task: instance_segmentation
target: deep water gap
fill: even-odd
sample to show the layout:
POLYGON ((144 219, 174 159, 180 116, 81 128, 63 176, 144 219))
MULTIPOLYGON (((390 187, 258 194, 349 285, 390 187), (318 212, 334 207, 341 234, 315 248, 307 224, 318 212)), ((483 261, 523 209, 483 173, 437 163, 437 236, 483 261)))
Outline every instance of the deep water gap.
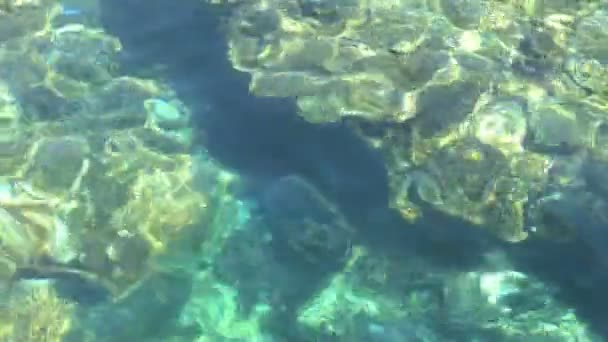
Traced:
POLYGON ((160 0, 105 0, 100 2, 103 7, 103 23, 110 34, 118 36, 124 47, 123 65, 126 72, 131 74, 144 73, 154 65, 163 65, 162 74, 178 93, 179 97, 193 110, 195 123, 205 132, 205 146, 216 159, 242 173, 263 179, 270 179, 291 174, 299 174, 311 180, 327 194, 348 208, 386 207, 388 195, 387 176, 381 158, 368 148, 364 142, 339 124, 318 126, 307 123, 298 117, 294 99, 255 97, 249 93, 249 74, 235 71, 227 57, 227 43, 221 28, 221 20, 227 13, 220 7, 208 5, 199 0, 170 1, 160 0))

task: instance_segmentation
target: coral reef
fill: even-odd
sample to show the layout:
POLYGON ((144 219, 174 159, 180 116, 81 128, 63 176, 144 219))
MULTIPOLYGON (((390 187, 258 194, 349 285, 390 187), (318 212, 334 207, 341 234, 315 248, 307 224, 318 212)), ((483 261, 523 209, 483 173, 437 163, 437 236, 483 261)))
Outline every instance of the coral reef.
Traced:
MULTIPOLYGON (((104 29, 97 1, 0 0, 0 296, 0 341, 299 341, 444 341, 599 340, 585 318, 560 298, 560 288, 514 261, 527 257, 533 242, 581 244, 583 256, 608 270, 605 230, 607 218, 608 115, 606 7, 605 1, 568 1, 328 0, 200 1, 201 11, 218 5, 225 9, 226 57, 239 72, 250 74, 250 91, 257 96, 290 97, 297 103, 299 120, 314 129, 342 126, 373 149, 389 178, 381 208, 349 208, 327 183, 342 183, 328 166, 318 180, 292 169, 261 177, 229 169, 206 150, 203 127, 195 127, 196 110, 159 69, 151 68, 146 77, 127 71, 122 41, 104 29), (447 267, 441 259, 464 256, 447 267)), ((310 154, 301 164, 318 162, 310 154)))
POLYGON ((415 186, 422 201, 432 208, 466 220, 508 241, 521 241, 527 237, 525 211, 535 207, 532 200, 548 184, 547 172, 554 153, 575 153, 587 149, 600 153, 605 149, 596 143, 597 130, 606 119, 604 82, 606 66, 601 41, 604 35, 598 31, 605 16, 598 2, 560 4, 541 1, 431 1, 394 2, 374 1, 354 1, 343 4, 296 1, 240 4, 231 19, 229 35, 231 59, 235 67, 251 74, 250 90, 259 95, 297 97, 300 116, 313 123, 348 121, 353 129, 384 155, 391 182, 391 204, 409 221, 422 215, 420 207, 409 199, 407 192, 415 186), (497 153, 469 152, 473 155, 457 153, 460 144, 469 144, 475 138, 478 146, 490 145, 497 153), (437 175, 435 171, 450 165, 431 165, 444 158, 454 163, 447 175, 437 175), (490 182, 468 183, 465 178, 478 176, 483 172, 490 182), (471 203, 466 191, 486 193, 471 203), (493 165, 502 170, 502 175, 492 172, 493 165))

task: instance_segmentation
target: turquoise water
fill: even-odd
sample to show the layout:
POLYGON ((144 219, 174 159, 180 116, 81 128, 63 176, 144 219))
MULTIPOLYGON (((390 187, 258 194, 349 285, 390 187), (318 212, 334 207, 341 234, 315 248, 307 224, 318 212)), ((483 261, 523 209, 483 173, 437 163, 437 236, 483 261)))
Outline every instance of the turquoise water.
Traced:
POLYGON ((478 1, 238 1, 215 5, 203 0, 72 0, 60 1, 11 1, 0 7, 0 237, 1 341, 603 341, 608 339, 606 213, 606 96, 602 74, 607 68, 603 49, 588 41, 605 39, 600 29, 608 7, 604 1, 569 3, 478 1))

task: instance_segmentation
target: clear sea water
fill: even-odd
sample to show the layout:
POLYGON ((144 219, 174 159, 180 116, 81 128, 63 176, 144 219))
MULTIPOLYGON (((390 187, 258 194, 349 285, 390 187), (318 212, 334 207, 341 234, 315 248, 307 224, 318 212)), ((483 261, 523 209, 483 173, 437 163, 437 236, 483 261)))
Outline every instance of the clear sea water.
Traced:
MULTIPOLYGON (((409 222, 393 203, 395 165, 349 122, 311 123, 303 118, 297 97, 261 96, 251 92, 252 73, 236 69, 231 57, 230 23, 248 3, 217 5, 198 0, 64 0, 50 30, 69 32, 77 24, 120 42, 121 49, 109 57, 82 42, 61 48, 61 34, 9 33, 0 48, 0 80, 7 85, 22 110, 26 150, 1 154, 0 221, 5 259, 1 278, 4 297, 0 341, 363 341, 608 341, 608 242, 603 211, 604 163, 593 164, 592 172, 577 171, 576 176, 600 190, 590 198, 560 190, 561 200, 549 212, 571 231, 562 238, 532 237, 520 242, 508 242, 466 218, 434 207, 412 192, 424 216, 409 222), (82 75, 93 65, 112 65, 111 73, 98 79, 87 74, 71 88, 49 76, 40 84, 37 74, 82 75), (37 63, 9 64, 9 55, 21 53, 28 62, 33 49, 50 69, 36 70, 37 63), (150 130, 150 116, 137 120, 150 97, 159 112, 150 130), (161 85, 157 90, 114 81, 122 77, 161 85), (75 203, 75 210, 55 212, 57 206, 38 203, 54 198, 61 203, 75 203), (187 144, 174 143, 173 136, 157 132, 194 132, 187 144), (27 166, 16 155, 32 160, 23 177, 14 177, 12 163, 27 166), (186 125, 173 119, 177 112, 189 114, 186 125), (43 216, 56 224, 41 224, 43 216)), ((336 0, 285 1, 288 6, 333 6, 336 0)), ((368 123, 369 130, 408 126, 410 121, 394 122, 368 123)), ((0 129, 0 146, 13 146, 13 136, 0 129)), ((18 6, 6 11, 4 19, 22 12, 18 6)), ((467 1, 437 1, 463 7, 467 1)), ((385 137, 389 145, 403 142, 385 137)), ((277 3, 260 1, 259 8, 277 3)), ((607 9, 601 0, 598 11, 607 9)), ((458 191, 450 186, 441 191, 458 191)))

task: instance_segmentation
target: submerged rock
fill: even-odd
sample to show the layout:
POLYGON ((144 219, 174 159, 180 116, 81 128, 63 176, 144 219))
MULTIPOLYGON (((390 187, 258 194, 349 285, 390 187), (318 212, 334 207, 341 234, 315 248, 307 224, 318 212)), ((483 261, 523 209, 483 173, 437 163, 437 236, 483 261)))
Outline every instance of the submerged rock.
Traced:
POLYGON ((273 242, 277 250, 285 252, 294 259, 293 261, 324 268, 338 268, 347 258, 354 232, 340 211, 312 185, 304 179, 297 176, 286 176, 271 184, 262 196, 261 205, 271 229, 273 242))

